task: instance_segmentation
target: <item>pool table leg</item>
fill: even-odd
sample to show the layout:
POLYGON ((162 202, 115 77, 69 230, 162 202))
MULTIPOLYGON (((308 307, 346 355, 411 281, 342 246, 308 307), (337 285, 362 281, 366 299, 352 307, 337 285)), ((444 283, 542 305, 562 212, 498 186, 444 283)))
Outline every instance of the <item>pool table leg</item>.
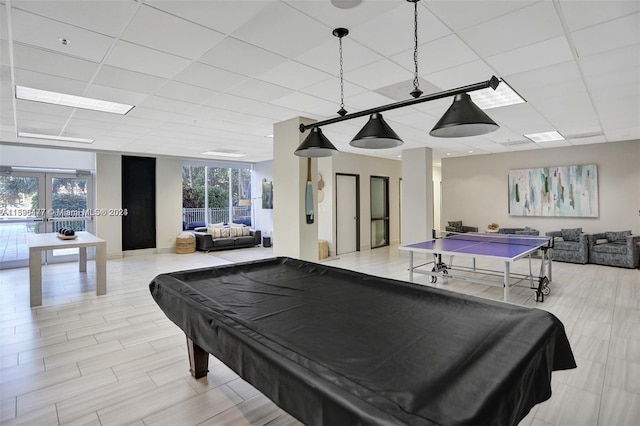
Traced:
POLYGON ((208 372, 208 362, 209 354, 203 349, 196 344, 189 338, 187 336, 187 346, 189 358, 190 370, 192 376, 197 379, 201 378, 206 376, 208 372))

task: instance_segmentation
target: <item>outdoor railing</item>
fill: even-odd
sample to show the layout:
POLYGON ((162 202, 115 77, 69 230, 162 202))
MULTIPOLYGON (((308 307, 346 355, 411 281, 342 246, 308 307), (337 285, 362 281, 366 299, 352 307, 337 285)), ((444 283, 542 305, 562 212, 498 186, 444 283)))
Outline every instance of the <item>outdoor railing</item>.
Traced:
MULTIPOLYGON (((229 208, 183 208, 183 220, 187 225, 192 222, 219 223, 229 223, 229 208), (208 218, 205 218, 205 214, 207 214, 208 218)), ((251 211, 249 207, 232 207, 232 215, 233 221, 238 221, 242 220, 246 222, 251 215, 251 211)))

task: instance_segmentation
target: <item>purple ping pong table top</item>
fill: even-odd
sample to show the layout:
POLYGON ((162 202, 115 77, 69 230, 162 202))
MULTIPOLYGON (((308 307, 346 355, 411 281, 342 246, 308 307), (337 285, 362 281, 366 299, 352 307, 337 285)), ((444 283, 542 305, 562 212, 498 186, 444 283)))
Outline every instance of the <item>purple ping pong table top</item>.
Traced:
POLYGON ((514 260, 533 252, 540 248, 549 246, 550 242, 550 237, 544 237, 513 235, 509 235, 475 234, 469 233, 467 234, 458 234, 449 236, 442 238, 405 245, 400 248, 404 250, 419 252, 444 254, 449 255, 460 255, 498 258, 508 260, 514 260))

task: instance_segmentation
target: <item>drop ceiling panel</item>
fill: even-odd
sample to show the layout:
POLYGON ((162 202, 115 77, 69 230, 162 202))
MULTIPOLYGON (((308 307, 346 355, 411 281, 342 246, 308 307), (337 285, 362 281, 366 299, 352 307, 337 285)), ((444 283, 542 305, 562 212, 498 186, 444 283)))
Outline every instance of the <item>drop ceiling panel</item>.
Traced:
POLYGON ((276 3, 278 0, 244 0, 240 1, 234 0, 194 1, 157 0, 147 1, 145 3, 156 8, 170 13, 214 30, 227 34, 231 33, 245 24, 251 19, 261 14, 264 9, 268 7, 270 3, 276 3))
POLYGON ((640 43, 640 13, 636 13, 631 15, 581 30, 574 32, 572 36, 579 56, 583 57, 613 49, 630 46, 638 46, 640 43), (602 38, 602 34, 608 35, 602 38))
MULTIPOLYGON (((320 98, 338 105, 340 104, 340 80, 336 77, 331 78, 312 85, 301 90, 301 92, 320 98)), ((366 89, 348 82, 344 82, 344 96, 345 104, 349 105, 349 99, 354 96, 367 91, 366 89)), ((340 108, 337 106, 336 110, 340 108)))
POLYGON ((92 62, 52 52, 45 50, 16 43, 13 48, 14 60, 14 67, 19 68, 86 82, 90 81, 97 71, 99 64, 92 62))
POLYGON ((373 90, 413 78, 413 74, 389 60, 383 60, 365 66, 350 72, 348 76, 345 74, 345 80, 352 82, 368 89, 373 90))
POLYGON ((299 63, 292 61, 288 61, 264 73, 260 74, 257 78, 263 81, 297 90, 302 89, 311 85, 331 78, 331 75, 299 63))
POLYGON ((83 96, 88 86, 87 82, 60 77, 23 69, 15 69, 15 81, 17 85, 36 88, 49 91, 52 91, 79 96, 83 96))
POLYGON ((246 80, 234 87, 234 93, 240 96, 264 102, 269 102, 292 92, 294 90, 281 86, 254 79, 246 80))
POLYGON ((571 61, 574 58, 565 36, 561 36, 530 45, 493 56, 487 58, 487 62, 502 76, 507 76, 563 62, 571 61))
POLYGON ((69 24, 114 37, 120 34, 125 27, 136 10, 140 5, 136 2, 91 1, 63 0, 52 1, 48 0, 14 0, 10 3, 17 9, 25 10, 69 24))
POLYGON ((562 35, 564 32, 552 2, 544 1, 510 13, 461 31, 460 36, 476 53, 482 56, 491 56, 562 35))
POLYGON ((204 64, 194 62, 187 67, 175 76, 176 81, 217 91, 224 91, 229 89, 246 79, 246 77, 204 64))
POLYGON ((184 114, 192 108, 192 104, 185 102, 181 101, 158 96, 149 96, 137 103, 136 108, 141 107, 155 109, 162 111, 171 112, 178 114, 184 114))
POLYGON ((335 103, 331 103, 325 100, 300 92, 296 92, 281 98, 272 101, 273 104, 301 112, 305 114, 315 113, 316 114, 330 116, 332 115, 337 116, 335 112, 338 109, 335 103))
POLYGON ((123 40, 189 59, 196 59, 213 47, 224 38, 223 34, 174 16, 162 11, 144 5, 138 11, 122 36, 123 40))
POLYGON ((327 27, 283 3, 271 3, 263 9, 259 16, 253 18, 232 33, 235 37, 275 53, 289 58, 294 57, 307 50, 308 46, 312 46, 325 41, 327 37, 327 27))
POLYGON ((13 27, 13 37, 14 41, 61 53, 67 55, 99 63, 105 56, 114 41, 114 38, 63 23, 19 10, 14 10, 12 18, 15 23, 13 27), (69 40, 66 45, 61 42, 60 37, 69 40), (35 27, 39 30, 34 31, 35 27))
POLYGON ((486 1, 460 0, 458 1, 438 1, 426 3, 426 6, 435 14, 450 28, 456 31, 459 31, 476 25, 508 14, 514 11, 525 8, 539 0, 529 1, 506 1, 500 0, 486 1))
POLYGON ((259 75, 281 64, 287 60, 286 58, 245 42, 227 36, 227 38, 206 53, 198 61, 218 68, 252 77, 259 75))
POLYGON ((144 100, 148 95, 143 93, 133 92, 135 91, 117 89, 105 86, 93 84, 85 91, 84 96, 91 98, 126 104, 135 106, 144 100))
POLYGON ((169 81, 157 90, 155 94, 163 97, 178 100, 194 104, 199 104, 220 93, 212 90, 204 89, 204 88, 176 81, 169 81))
POLYGON ((425 79, 442 90, 446 90, 464 86, 466 85, 488 80, 494 75, 501 77, 495 70, 490 67, 481 59, 471 62, 456 66, 445 70, 427 74, 422 74, 425 79))
POLYGON ((112 66, 155 76, 167 78, 171 78, 189 65, 190 61, 187 59, 124 41, 118 41, 107 59, 105 63, 112 66))
MULTIPOLYGON (((295 57, 296 61, 307 64, 322 71, 335 75, 339 75, 340 66, 339 39, 331 34, 334 29, 327 29, 327 41, 321 44, 316 47, 310 48, 303 53, 295 57)), ((383 59, 383 56, 364 46, 348 36, 343 38, 343 69, 345 73, 363 66, 383 59)))
POLYGON ((602 0, 598 1, 593 1, 588 3, 588 8, 583 2, 575 1, 564 1, 560 3, 562 12, 569 29, 573 31, 609 21, 640 11, 640 2, 636 1, 622 0, 602 0))
MULTIPOLYGON (((350 28, 351 32, 348 36, 363 45, 368 46, 374 51, 385 56, 391 56, 413 47, 414 43, 414 9, 412 4, 405 2, 397 2, 397 7, 363 24, 350 28)), ((420 7, 419 11, 418 40, 422 43, 437 39, 446 35, 450 34, 450 30, 430 14, 427 9, 420 7)))
POLYGON ((132 90, 141 93, 153 93, 159 89, 167 80, 163 78, 130 70, 106 65, 103 64, 93 82, 99 84, 106 86, 128 90, 132 90))
MULTIPOLYGON (((450 35, 431 42, 419 45, 418 60, 419 72, 421 76, 443 70, 446 70, 460 65, 478 60, 478 56, 464 43, 456 35, 450 35)), ((412 48, 392 57, 393 60, 404 67, 411 72, 414 73, 413 48, 412 48)))

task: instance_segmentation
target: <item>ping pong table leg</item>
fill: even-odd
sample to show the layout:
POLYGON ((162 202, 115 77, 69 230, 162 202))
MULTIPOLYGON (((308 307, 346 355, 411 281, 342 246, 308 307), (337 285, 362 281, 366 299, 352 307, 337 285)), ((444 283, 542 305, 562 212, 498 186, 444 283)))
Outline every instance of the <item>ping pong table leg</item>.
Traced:
POLYGON ((410 251, 409 260, 409 276, 410 282, 413 282, 414 267, 413 266, 413 251, 410 251))
POLYGON ((508 303, 509 298, 509 294, 510 286, 509 288, 510 272, 510 264, 507 260, 504 263, 504 291, 503 300, 508 303))

